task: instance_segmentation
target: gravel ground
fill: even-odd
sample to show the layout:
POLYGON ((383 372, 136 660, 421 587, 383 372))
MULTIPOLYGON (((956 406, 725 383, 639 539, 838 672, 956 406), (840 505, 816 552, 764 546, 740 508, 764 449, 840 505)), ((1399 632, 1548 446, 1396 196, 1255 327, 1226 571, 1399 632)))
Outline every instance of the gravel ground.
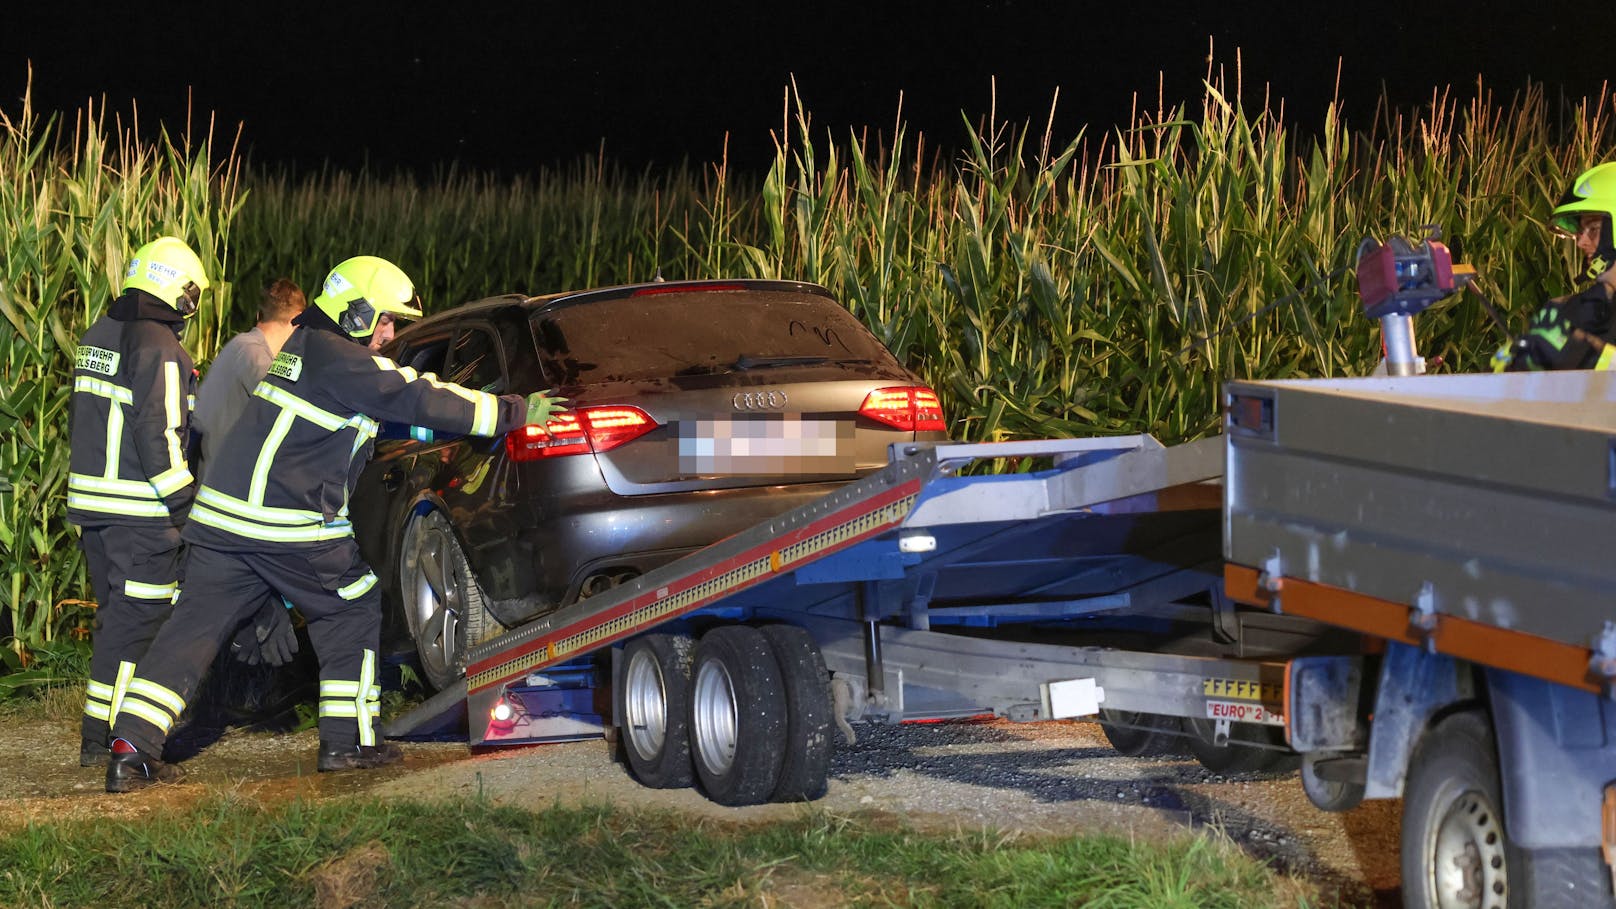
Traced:
POLYGON ((524 807, 601 802, 664 808, 735 822, 765 821, 809 810, 898 820, 927 829, 992 828, 1041 836, 1100 831, 1153 839, 1199 830, 1219 830, 1250 853, 1354 906, 1397 906, 1397 802, 1376 802, 1342 814, 1322 813, 1310 805, 1293 773, 1222 776, 1208 772, 1190 758, 1124 758, 1110 749, 1098 725, 1083 722, 1016 725, 1006 722, 857 726, 859 742, 837 747, 828 794, 812 806, 777 805, 735 809, 713 805, 693 790, 652 791, 635 784, 601 740, 470 753, 462 743, 410 743, 403 766, 372 773, 328 775, 313 774, 314 734, 202 733, 188 743, 188 783, 123 797, 103 793, 101 772, 76 766, 76 729, 72 723, 0 718, 0 749, 34 758, 0 782, 0 826, 75 817, 136 817, 185 804, 221 788, 246 789, 261 798, 328 798, 363 792, 384 797, 434 798, 473 795, 524 807))

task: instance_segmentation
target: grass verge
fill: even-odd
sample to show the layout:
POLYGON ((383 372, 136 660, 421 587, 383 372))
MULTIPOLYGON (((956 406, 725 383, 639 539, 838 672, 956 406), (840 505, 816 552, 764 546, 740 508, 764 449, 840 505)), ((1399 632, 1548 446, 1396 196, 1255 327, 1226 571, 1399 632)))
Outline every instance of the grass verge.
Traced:
POLYGON ((599 807, 529 811, 472 801, 422 803, 364 800, 267 804, 225 791, 192 808, 131 823, 102 821, 31 826, 0 841, 0 906, 550 906, 1070 906, 1208 909, 1299 905, 1294 886, 1225 842, 1199 835, 1164 843, 1137 843, 1113 837, 1031 838, 979 832, 937 836, 816 813, 772 826, 737 828, 674 814, 599 807))

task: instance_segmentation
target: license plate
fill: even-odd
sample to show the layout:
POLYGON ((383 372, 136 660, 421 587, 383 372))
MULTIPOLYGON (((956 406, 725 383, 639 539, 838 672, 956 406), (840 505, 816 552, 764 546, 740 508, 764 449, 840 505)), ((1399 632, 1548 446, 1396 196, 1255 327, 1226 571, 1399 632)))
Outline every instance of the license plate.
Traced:
POLYGON ((795 414, 768 414, 741 418, 680 421, 678 435, 680 472, 684 474, 837 474, 853 472, 854 466, 851 422, 808 418, 795 414))
POLYGON ((1258 703, 1216 700, 1207 700, 1206 705, 1206 716, 1210 719, 1226 719, 1232 722, 1241 722, 1280 726, 1284 725, 1283 715, 1267 708, 1258 703))

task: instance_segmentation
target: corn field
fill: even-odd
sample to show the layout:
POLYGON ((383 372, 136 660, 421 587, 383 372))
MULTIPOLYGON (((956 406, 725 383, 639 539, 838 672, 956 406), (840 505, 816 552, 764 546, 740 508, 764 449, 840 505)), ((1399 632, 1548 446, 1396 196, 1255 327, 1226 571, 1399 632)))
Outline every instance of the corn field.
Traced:
MULTIPOLYGON (((166 233, 187 238, 212 275, 228 276, 229 229, 239 207, 239 169, 228 151, 215 160, 213 135, 143 138, 137 126, 89 106, 70 119, 40 120, 25 96, 15 115, 0 110, 0 346, 0 508, 0 583, 5 589, 6 612, 0 623, 9 627, 18 651, 85 624, 87 595, 76 531, 64 521, 68 460, 68 410, 74 349, 78 338, 118 292, 132 247, 166 233)), ((186 340, 196 356, 211 355, 228 329, 230 286, 218 280, 213 298, 223 304, 201 314, 186 340)))
MULTIPOLYGON (((0 314, 0 478, 0 584, 6 585, 13 647, 20 651, 83 626, 86 588, 74 530, 63 519, 71 355, 77 337, 114 297, 129 250, 160 233, 185 237, 202 256, 217 285, 186 339, 200 363, 252 320, 257 290, 267 279, 288 275, 312 292, 331 264, 361 252, 392 258, 414 278, 430 311, 495 293, 552 291, 646 280, 748 275, 823 283, 942 395, 954 438, 973 440, 1147 432, 1170 444, 1216 431, 1220 383, 1231 377, 1276 378, 1367 373, 1380 357, 1378 330, 1360 314, 1351 268, 1361 239, 1439 229, 1458 260, 1479 268, 1479 287, 1517 331, 1542 298, 1568 289, 1575 251, 1547 236, 1546 215, 1572 176, 1612 154, 1608 97, 1550 101, 1539 89, 1459 103, 1441 90, 1418 112, 1377 108, 1369 121, 1349 127, 1336 108, 1297 130, 1277 110, 1247 108, 1215 78, 1198 101, 1138 113, 1128 127, 1061 140, 1035 125, 966 120, 964 152, 941 159, 901 125, 879 139, 817 131, 801 101, 788 90, 773 165, 764 175, 734 174, 721 162, 705 169, 631 173, 599 159, 507 180, 451 168, 424 179, 325 170, 309 173, 253 167, 213 135, 143 138, 135 124, 90 108, 62 120, 41 120, 28 104, 0 117, 0 314)), ((1421 319, 1421 352, 1448 370, 1481 370, 1507 334, 1471 296, 1456 296, 1421 319)))

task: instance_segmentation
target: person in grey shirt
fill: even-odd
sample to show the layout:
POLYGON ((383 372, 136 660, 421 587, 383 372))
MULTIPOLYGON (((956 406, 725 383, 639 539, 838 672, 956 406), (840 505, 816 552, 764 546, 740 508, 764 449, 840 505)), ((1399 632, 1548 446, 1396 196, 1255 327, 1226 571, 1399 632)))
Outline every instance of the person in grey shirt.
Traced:
MULTIPOLYGON (((292 320, 306 309, 307 301, 301 288, 291 279, 279 278, 266 285, 258 307, 258 322, 253 329, 236 335, 218 352, 197 391, 191 427, 200 437, 202 473, 206 471, 215 451, 247 408, 252 392, 267 373, 274 358, 294 330, 292 320)), ((269 595, 240 629, 229 646, 236 659, 249 665, 283 665, 291 661, 298 648, 296 634, 288 613, 293 606, 277 595, 269 595)))
POLYGON ((266 285, 258 310, 259 321, 253 329, 239 334, 226 343, 214 359, 198 390, 191 426, 200 436, 203 470, 208 465, 217 442, 227 436, 236 419, 244 412, 254 389, 266 374, 272 361, 293 330, 292 320, 306 308, 306 298, 299 286, 288 278, 279 278, 266 285))

